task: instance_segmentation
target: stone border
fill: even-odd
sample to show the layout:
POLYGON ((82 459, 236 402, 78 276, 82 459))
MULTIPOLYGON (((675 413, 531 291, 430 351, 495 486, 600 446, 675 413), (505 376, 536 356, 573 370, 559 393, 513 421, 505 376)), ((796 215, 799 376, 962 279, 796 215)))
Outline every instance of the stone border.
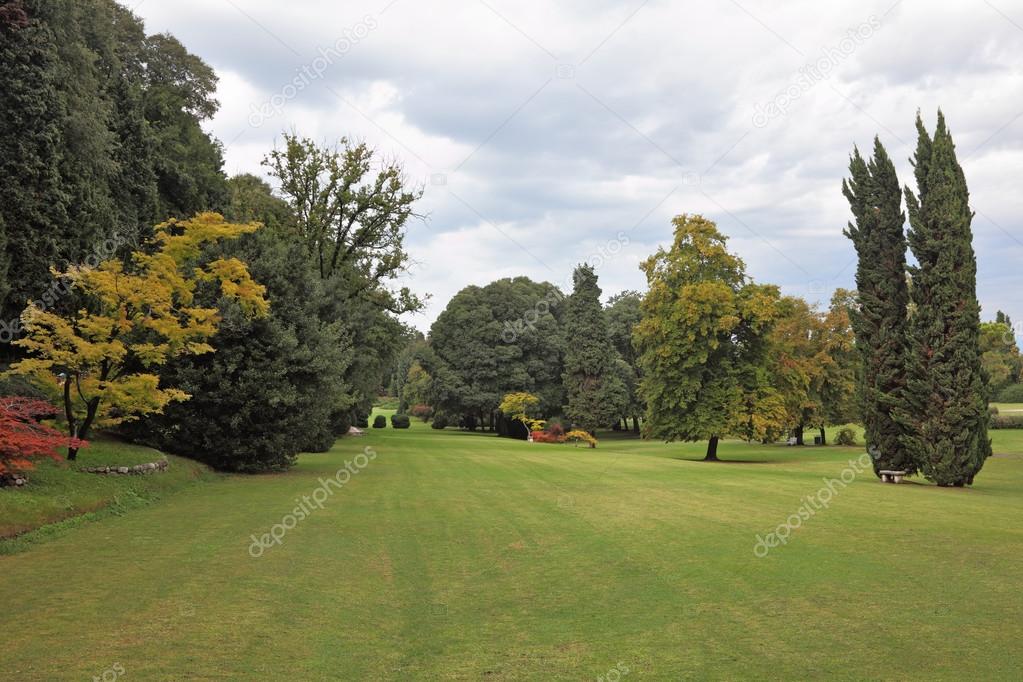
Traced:
POLYGON ((165 458, 164 460, 136 465, 129 467, 126 466, 114 467, 107 466, 103 467, 92 467, 78 470, 86 473, 101 474, 128 475, 142 475, 166 471, 170 463, 165 458))

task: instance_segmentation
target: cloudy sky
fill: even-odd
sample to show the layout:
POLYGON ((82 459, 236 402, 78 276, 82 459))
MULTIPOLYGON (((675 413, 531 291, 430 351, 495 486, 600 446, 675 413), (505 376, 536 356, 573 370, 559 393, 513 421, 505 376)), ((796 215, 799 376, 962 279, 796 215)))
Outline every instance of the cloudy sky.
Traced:
POLYGON ((940 106, 948 119, 971 188, 981 301, 988 319, 1000 308, 1023 322, 1019 293, 1023 258, 1023 0, 874 0, 705 2, 656 0, 430 0, 177 0, 127 0, 153 32, 171 32, 218 71, 221 108, 209 129, 225 143, 227 172, 262 172, 259 161, 287 129, 324 142, 347 136, 367 140, 385 156, 402 160, 410 177, 425 187, 422 209, 430 218, 410 225, 409 246, 417 264, 409 279, 416 290, 434 295, 428 310, 408 321, 425 330, 459 288, 520 274, 566 286, 575 263, 585 260, 596 263, 605 295, 646 285, 637 263, 671 239, 670 217, 687 211, 715 219, 756 280, 780 284, 787 293, 825 302, 836 286, 852 287, 854 251, 842 234, 849 212, 840 188, 853 144, 867 149, 877 133, 895 160, 903 183, 910 182, 915 112, 920 109, 930 130, 940 106))

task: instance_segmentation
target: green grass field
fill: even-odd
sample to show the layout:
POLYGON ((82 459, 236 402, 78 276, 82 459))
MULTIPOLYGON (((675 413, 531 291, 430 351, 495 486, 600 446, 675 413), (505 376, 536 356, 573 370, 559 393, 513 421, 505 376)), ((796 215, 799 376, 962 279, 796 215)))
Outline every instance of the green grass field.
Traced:
POLYGON ((304 456, 288 474, 216 477, 121 516, 106 516, 1 558, 4 645, 0 650, 2 677, 20 680, 91 679, 121 666, 124 680, 220 680, 597 679, 616 669, 619 679, 1018 679, 1023 665, 1023 591, 1019 590, 1023 535, 1023 431, 994 431, 996 452, 971 489, 941 489, 925 484, 882 485, 869 473, 861 474, 764 558, 753 555, 757 534, 768 534, 858 456, 860 448, 721 445, 722 464, 699 463, 704 444, 666 445, 608 436, 597 450, 520 442, 451 430, 436 432, 415 421, 410 431, 368 429, 363 438, 343 439, 327 454, 304 456), (349 480, 254 558, 252 535, 262 536, 367 446, 377 454, 349 480))

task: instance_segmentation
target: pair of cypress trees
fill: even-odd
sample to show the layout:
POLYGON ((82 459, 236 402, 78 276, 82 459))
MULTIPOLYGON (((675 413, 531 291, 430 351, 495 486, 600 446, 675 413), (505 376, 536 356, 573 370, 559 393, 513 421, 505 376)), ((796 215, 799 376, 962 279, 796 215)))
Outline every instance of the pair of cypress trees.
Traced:
POLYGON ((980 307, 976 294, 976 260, 972 245, 972 214, 965 178, 943 116, 939 110, 937 127, 932 138, 917 115, 918 143, 913 161, 918 193, 904 189, 910 224, 908 235, 903 231, 902 191, 894 166, 880 141, 875 137, 873 156, 868 162, 855 149, 850 162, 851 177, 842 183, 854 217, 845 233, 853 242, 859 258, 856 278, 860 304, 852 320, 863 364, 861 389, 867 440, 876 472, 887 469, 919 472, 942 487, 970 485, 990 454, 988 397, 979 344, 980 307), (907 267, 907 242, 918 264, 907 267))

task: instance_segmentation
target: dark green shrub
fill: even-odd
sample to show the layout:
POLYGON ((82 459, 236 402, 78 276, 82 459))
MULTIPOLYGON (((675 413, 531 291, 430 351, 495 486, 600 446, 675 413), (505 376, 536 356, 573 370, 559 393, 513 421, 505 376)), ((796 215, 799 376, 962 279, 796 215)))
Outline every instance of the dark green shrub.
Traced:
POLYGON ((383 415, 376 415, 373 422, 373 428, 386 428, 386 417, 383 415))
POLYGON ((853 446, 857 444, 855 431, 849 427, 843 427, 837 434, 835 440, 835 444, 842 446, 853 446))
POLYGON ((355 424, 357 428, 364 429, 369 427, 368 415, 358 415, 356 419, 356 424, 355 424))
POLYGON ((408 415, 402 414, 395 414, 391 416, 391 422, 392 428, 399 429, 406 429, 410 427, 410 419, 408 415))
POLYGON ((990 427, 992 429, 1023 429, 1023 415, 1007 415, 1005 416, 997 416, 991 418, 990 427))
POLYGON ((1023 403, 1023 384, 1013 384, 1002 390, 998 395, 998 402, 1011 403, 1023 403))
POLYGON ((431 428, 436 429, 442 429, 446 428, 450 424, 446 416, 438 414, 439 415, 434 416, 431 426, 431 428))

